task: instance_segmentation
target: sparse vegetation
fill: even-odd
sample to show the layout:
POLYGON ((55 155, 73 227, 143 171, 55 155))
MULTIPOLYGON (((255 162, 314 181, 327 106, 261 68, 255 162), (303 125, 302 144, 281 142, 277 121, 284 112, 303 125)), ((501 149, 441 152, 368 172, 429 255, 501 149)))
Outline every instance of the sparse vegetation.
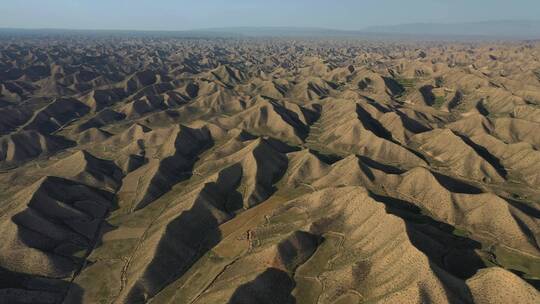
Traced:
POLYGON ((433 105, 433 107, 439 109, 445 104, 446 100, 444 96, 436 96, 433 105))
POLYGON ((435 77, 435 87, 440 88, 442 88, 444 85, 444 78, 442 76, 439 76, 435 77))
POLYGON ((368 90, 370 87, 372 83, 372 80, 369 78, 367 77, 358 82, 358 86, 360 90, 368 90))
POLYGON ((497 264, 507 268, 519 271, 526 274, 526 278, 540 280, 540 258, 523 254, 518 251, 507 248, 503 246, 496 246, 494 252, 496 259, 497 264))
POLYGON ((467 231, 463 229, 458 228, 454 228, 453 233, 455 235, 461 237, 469 237, 470 235, 471 234, 467 231))
POLYGON ((0 224, 4 241, 0 251, 0 275, 7 274, 0 291, 23 303, 51 294, 60 303, 301 303, 446 302, 454 300, 472 304, 486 292, 505 303, 518 303, 532 294, 524 279, 539 279, 537 207, 540 185, 540 155, 536 133, 538 109, 531 104, 540 93, 531 83, 531 74, 519 75, 518 65, 528 62, 538 51, 497 52, 500 63, 513 72, 503 79, 497 75, 500 68, 485 55, 489 46, 476 45, 474 54, 459 44, 390 44, 318 39, 313 41, 298 40, 127 38, 70 38, 69 42, 56 37, 0 44, 0 86, 0 224), (464 69, 449 65, 451 57, 475 68, 464 69), (505 119, 490 121, 488 109, 505 119), (46 103, 31 101, 41 96, 51 96, 46 103), (45 66, 44 73, 29 67, 35 65, 45 66), (74 106, 82 115, 71 116, 74 106), (494 276, 483 282, 486 271, 494 276))
POLYGON ((417 80, 418 79, 412 78, 397 78, 396 80, 405 90, 409 90, 414 88, 416 84, 417 80))

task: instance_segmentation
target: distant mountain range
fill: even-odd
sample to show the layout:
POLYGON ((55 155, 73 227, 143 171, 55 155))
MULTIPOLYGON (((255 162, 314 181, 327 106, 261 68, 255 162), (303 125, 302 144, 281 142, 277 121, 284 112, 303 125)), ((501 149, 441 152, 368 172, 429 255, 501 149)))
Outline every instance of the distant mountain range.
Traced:
POLYGON ((492 21, 461 23, 418 23, 384 26, 373 26, 358 30, 344 30, 321 28, 299 27, 232 27, 199 29, 183 31, 96 30, 35 29, 0 29, 0 35, 4 35, 67 34, 116 35, 157 36, 191 37, 340 37, 374 39, 423 39, 427 40, 450 39, 515 39, 519 40, 528 39, 540 39, 540 20, 519 21, 509 20, 507 21, 492 21))
POLYGON ((363 30, 365 32, 382 33, 422 35, 445 35, 468 36, 484 36, 508 38, 516 37, 517 38, 540 38, 540 20, 519 21, 511 20, 506 21, 491 21, 463 23, 418 23, 389 26, 379 26, 369 27, 363 30))
POLYGON ((232 35, 253 36, 322 36, 353 37, 357 36, 362 37, 375 37, 379 36, 386 37, 409 37, 418 38, 418 36, 424 36, 429 39, 436 37, 451 38, 484 37, 488 38, 519 39, 540 39, 540 20, 535 21, 493 21, 462 23, 419 23, 384 26, 377 26, 369 27, 359 30, 340 30, 320 28, 280 27, 244 27, 216 28, 200 30, 196 30, 193 32, 200 32, 219 33, 232 35))

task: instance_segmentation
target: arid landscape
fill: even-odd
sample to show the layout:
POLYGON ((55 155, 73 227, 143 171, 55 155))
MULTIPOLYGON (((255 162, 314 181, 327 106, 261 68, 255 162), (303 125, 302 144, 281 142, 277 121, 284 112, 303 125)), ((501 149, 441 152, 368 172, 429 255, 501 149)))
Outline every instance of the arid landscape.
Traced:
POLYGON ((28 36, 0 38, 0 303, 229 303, 233 304, 352 303, 540 303, 540 41, 456 42, 369 41, 350 39, 125 37, 115 36, 28 36))

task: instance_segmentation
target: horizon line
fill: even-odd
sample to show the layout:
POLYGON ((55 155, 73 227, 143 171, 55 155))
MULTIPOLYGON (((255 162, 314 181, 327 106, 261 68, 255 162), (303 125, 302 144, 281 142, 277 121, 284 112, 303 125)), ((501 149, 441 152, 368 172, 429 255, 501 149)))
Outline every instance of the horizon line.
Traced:
POLYGON ((370 25, 355 29, 349 29, 328 27, 310 26, 300 26, 296 25, 292 26, 270 25, 255 25, 251 26, 247 25, 242 25, 215 27, 202 27, 186 29, 146 29, 124 28, 78 28, 56 27, 26 27, 0 26, 0 30, 34 30, 38 31, 49 30, 76 31, 113 31, 136 32, 190 32, 235 29, 300 29, 321 30, 345 32, 361 32, 370 33, 365 30, 380 27, 378 28, 412 25, 452 25, 475 24, 503 22, 540 22, 540 19, 491 19, 489 20, 458 22, 413 22, 389 24, 370 25))

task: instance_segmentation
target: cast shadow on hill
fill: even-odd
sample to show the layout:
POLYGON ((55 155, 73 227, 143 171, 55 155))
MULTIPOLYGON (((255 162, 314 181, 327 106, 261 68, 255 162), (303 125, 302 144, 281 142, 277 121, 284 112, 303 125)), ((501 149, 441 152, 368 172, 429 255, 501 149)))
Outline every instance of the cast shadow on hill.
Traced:
MULTIPOLYGON (((32 291, 31 301, 20 301, 20 303, 51 303, 48 299, 58 296, 58 300, 54 303, 82 303, 84 290, 78 285, 72 282, 68 282, 65 278, 76 277, 86 264, 86 259, 101 240, 102 229, 107 225, 106 218, 111 210, 118 207, 117 202, 112 193, 75 182, 54 177, 50 177, 45 184, 52 184, 53 190, 45 186, 48 196, 43 200, 36 200, 42 205, 55 199, 59 204, 63 204, 62 199, 68 207, 84 215, 80 218, 63 219, 60 212, 49 205, 48 213, 32 207, 31 203, 22 211, 13 216, 12 220, 17 227, 17 239, 26 246, 39 251, 47 257, 46 261, 54 272, 38 277, 33 275, 8 271, 0 268, 0 288, 14 288, 32 291), (70 235, 69 239, 58 240, 53 237, 59 233, 70 235), (86 202, 80 199, 89 193, 94 194, 86 202), (41 225, 40 229, 33 228, 37 222, 41 225), (42 297, 36 298, 36 293, 43 293, 42 297), (65 188, 66 185, 75 187, 75 189, 65 188), (78 256, 79 252, 84 252, 84 256, 78 256), (57 279, 61 276, 65 279, 57 279)), ((19 303, 9 301, 5 303, 19 303)), ((25 296, 23 292, 21 296, 25 296)))
MULTIPOLYGON (((86 257, 100 240, 100 231, 110 211, 118 206, 112 193, 76 182, 57 177, 47 177, 29 199, 26 208, 12 216, 11 220, 16 228, 17 240, 26 247, 40 251, 45 262, 51 263, 51 268, 57 276, 63 276, 80 270, 86 257), (79 252, 84 252, 85 256, 78 256, 79 252)), ((23 257, 29 259, 32 255, 32 249, 19 254, 28 254, 23 257)))
POLYGON ((82 303, 83 290, 76 284, 65 281, 61 279, 56 279, 41 277, 37 277, 33 275, 11 271, 0 266, 0 291, 1 297, 0 302, 7 303, 82 303), (69 298, 65 297, 68 293, 72 294, 69 298))
POLYGON ((480 156, 490 164, 497 172, 500 175, 504 178, 506 178, 508 173, 507 171, 501 163, 500 159, 492 154, 485 148, 477 144, 470 139, 466 136, 460 134, 454 133, 459 137, 469 146, 480 156))
MULTIPOLYGON (((365 129, 373 133, 378 137, 386 140, 394 144, 402 147, 427 163, 427 159, 420 153, 408 147, 402 145, 397 141, 394 138, 391 132, 386 129, 379 121, 371 116, 372 115, 360 106, 360 105, 356 105, 356 111, 357 117, 360 122, 365 129)), ((416 126, 417 129, 421 131, 426 131, 420 127, 416 126)))
POLYGON ((404 87, 397 81, 395 79, 388 77, 382 77, 387 88, 390 92, 392 96, 398 96, 404 93, 405 91, 404 87))
POLYGON ((291 294, 296 285, 293 279, 284 271, 274 268, 269 268, 250 282, 240 286, 234 293, 228 304, 249 304, 254 303, 277 304, 295 304, 296 300, 291 294))
POLYGON ((505 199, 510 205, 524 213, 534 218, 539 219, 540 219, 540 210, 537 209, 530 206, 525 203, 506 198, 505 199))
MULTIPOLYGON (((237 212, 244 206, 243 202, 246 198, 237 190, 242 180, 242 168, 237 164, 219 172, 217 181, 204 184, 191 208, 183 212, 168 224, 161 237, 155 254, 139 279, 129 293, 128 302, 144 302, 146 296, 154 296, 165 287, 184 275, 194 263, 218 244, 223 239, 219 226, 234 217, 237 212)), ((284 171, 272 180, 273 184, 282 178, 284 171)), ((261 194, 257 200, 257 204, 265 200, 267 196, 261 194)), ((269 189, 268 197, 276 191, 275 187, 269 189)))
POLYGON ((365 129, 369 130, 377 136, 393 142, 397 144, 393 139, 391 132, 386 129, 378 120, 374 119, 370 113, 369 113, 359 105, 357 103, 356 109, 356 113, 359 120, 365 129))
POLYGON ((309 127, 302 122, 298 114, 288 110, 284 108, 275 102, 271 102, 273 103, 275 112, 286 122, 292 126, 295 134, 297 136, 303 141, 305 141, 309 134, 309 127))
MULTIPOLYGON (((381 171, 387 174, 402 174, 406 172, 406 171, 399 168, 381 163, 374 160, 365 156, 360 155, 356 156, 358 157, 361 163, 366 164, 369 168, 373 168, 381 171)), ((368 172, 370 173, 364 172, 370 176, 373 176, 372 172, 368 172)))
POLYGON ((439 172, 430 171, 433 176, 439 184, 449 191, 454 193, 477 194, 483 193, 483 191, 477 187, 461 181, 457 179, 438 173, 439 172))
MULTIPOLYGON (((443 284, 448 294, 453 296, 446 299, 451 303, 472 302, 472 295, 464 281, 475 275, 479 269, 487 267, 476 251, 482 248, 480 243, 466 237, 456 235, 454 227, 437 221, 423 214, 419 208, 408 202, 393 198, 370 193, 375 200, 384 204, 387 212, 403 219, 405 223, 408 237, 413 245, 428 257, 431 269, 443 284)), ((427 294, 424 294, 425 302, 430 302, 427 294)))
POLYGON ((389 109, 382 105, 374 99, 368 96, 364 95, 360 95, 364 100, 365 98, 366 103, 375 108, 380 112, 382 113, 386 113, 391 112, 389 109))
POLYGON ((57 303, 63 303, 78 304, 83 303, 84 289, 82 288, 77 284, 73 282, 71 282, 62 299, 62 300, 57 303))
MULTIPOLYGON (((522 218, 514 213, 510 213, 512 217, 519 227, 523 234, 527 236, 528 241, 531 245, 537 249, 540 249, 540 240, 537 234, 524 222, 522 218)), ((514 202, 510 203, 509 204, 513 206, 517 209, 533 217, 539 212, 531 207, 525 207, 524 205, 520 204, 521 209, 515 205, 518 205, 514 202), (526 212, 532 210, 534 210, 532 214, 526 212)))
POLYGON ((425 85, 427 86, 422 86, 419 90, 424 100, 425 104, 429 106, 433 106, 435 105, 436 97, 433 92, 434 87, 430 85, 425 85))
POLYGON ((215 184, 211 183, 205 185, 203 190, 190 209, 181 213, 178 217, 168 224, 160 239, 154 255, 145 270, 143 275, 137 281, 129 293, 127 301, 137 303, 146 301, 146 295, 153 296, 175 280, 184 275, 195 262, 207 252, 221 241, 222 237, 219 228, 219 222, 215 215, 214 206, 224 212, 226 206, 216 206, 208 203, 212 196, 217 196, 215 184))

